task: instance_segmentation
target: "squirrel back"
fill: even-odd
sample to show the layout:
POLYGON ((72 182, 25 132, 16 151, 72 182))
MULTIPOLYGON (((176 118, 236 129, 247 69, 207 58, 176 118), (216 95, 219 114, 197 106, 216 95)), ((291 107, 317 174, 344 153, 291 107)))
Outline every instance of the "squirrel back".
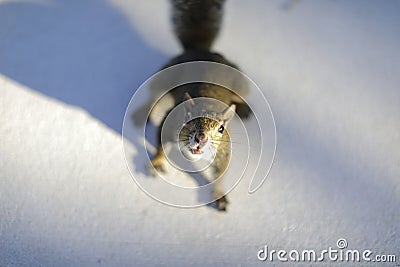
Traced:
MULTIPOLYGON (((172 20, 175 32, 183 47, 184 51, 170 60, 161 68, 163 69, 186 62, 204 61, 220 63, 234 68, 239 69, 236 65, 220 54, 210 50, 212 43, 217 36, 220 29, 223 12, 223 5, 226 0, 170 0, 172 5, 172 20)), ((198 76, 206 80, 208 75, 216 76, 221 75, 225 76, 224 81, 230 81, 229 85, 234 87, 235 91, 220 86, 203 83, 195 83, 179 86, 169 91, 166 98, 168 101, 159 101, 150 115, 150 119, 155 125, 159 125, 165 117, 159 114, 166 114, 175 106, 183 101, 185 93, 189 93, 193 97, 208 97, 217 99, 229 106, 235 103, 236 107, 236 112, 241 118, 246 117, 251 113, 249 108, 242 97, 247 95, 248 91, 248 86, 246 81, 239 79, 234 75, 230 78, 228 73, 210 73, 208 69, 203 73, 198 73, 198 76)), ((150 89, 155 91, 151 95, 159 95, 159 90, 164 90, 162 86, 151 86, 150 89)), ((178 77, 173 77, 169 76, 168 79, 181 79, 178 77)))
POLYGON ((185 50, 210 50, 212 44, 219 32, 222 19, 223 7, 225 0, 171 0, 172 4, 172 13, 173 11, 172 19, 175 32, 181 44, 185 50))

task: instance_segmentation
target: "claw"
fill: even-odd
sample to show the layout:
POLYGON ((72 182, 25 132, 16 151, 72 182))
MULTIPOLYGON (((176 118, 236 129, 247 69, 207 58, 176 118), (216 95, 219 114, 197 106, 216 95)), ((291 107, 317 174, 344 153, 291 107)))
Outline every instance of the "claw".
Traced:
POLYGON ((211 206, 218 210, 219 211, 225 212, 228 204, 229 202, 225 196, 222 197, 211 203, 211 206))

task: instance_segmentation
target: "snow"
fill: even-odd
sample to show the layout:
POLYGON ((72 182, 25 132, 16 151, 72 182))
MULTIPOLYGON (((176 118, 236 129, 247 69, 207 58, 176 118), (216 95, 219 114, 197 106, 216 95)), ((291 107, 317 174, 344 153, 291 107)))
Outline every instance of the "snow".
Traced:
MULTIPOLYGON (((13 266, 254 266, 267 264, 257 260, 257 252, 266 245, 273 249, 324 249, 335 246, 338 238, 346 238, 350 249, 369 249, 375 253, 396 254, 399 264, 400 178, 400 90, 399 18, 400 5, 398 1, 227 1, 224 27, 214 48, 237 64, 264 92, 274 113, 278 140, 275 162, 265 183, 255 194, 247 194, 249 180, 245 177, 229 196, 231 201, 227 214, 222 214, 208 207, 181 209, 161 204, 143 193, 131 178, 125 162, 121 134, 125 109, 135 89, 180 50, 170 30, 167 4, 160 0, 136 2, 122 0, 104 1, 8 1, 0 1, 0 265, 13 266)), ((139 141, 127 145, 129 155, 137 153, 139 141)), ((143 159, 137 163, 137 172, 143 172, 143 159)))

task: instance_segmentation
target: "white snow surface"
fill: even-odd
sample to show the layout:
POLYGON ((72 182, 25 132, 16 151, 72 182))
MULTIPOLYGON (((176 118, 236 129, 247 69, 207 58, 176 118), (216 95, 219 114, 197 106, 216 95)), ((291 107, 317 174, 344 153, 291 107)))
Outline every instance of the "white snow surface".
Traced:
MULTIPOLYGON (((350 249, 368 249, 376 253, 396 255, 400 264, 400 89, 400 1, 307 1, 303 0, 255 1, 228 0, 226 4, 224 27, 214 49, 234 62, 259 85, 268 99, 275 117, 278 141, 275 161, 265 184, 254 194, 247 194, 248 182, 245 178, 229 195, 231 203, 226 213, 220 213, 209 207, 181 209, 164 205, 150 198, 138 188, 127 169, 122 148, 121 130, 125 109, 135 89, 180 50, 169 25, 169 7, 166 1, 87 0, 77 1, 33 0, 27 1, 7 0, 0 3, 0 266, 262 266, 268 263, 257 260, 257 252, 266 245, 271 249, 299 250, 336 248, 336 240, 345 238, 350 249)), ((132 143, 127 154, 135 154, 137 144, 132 143)))

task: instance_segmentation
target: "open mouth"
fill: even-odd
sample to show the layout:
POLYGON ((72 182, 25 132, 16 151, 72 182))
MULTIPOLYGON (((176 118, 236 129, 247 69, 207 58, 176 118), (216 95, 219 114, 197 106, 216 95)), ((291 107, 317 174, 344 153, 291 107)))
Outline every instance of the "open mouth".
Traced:
POLYGON ((200 148, 198 147, 192 149, 193 154, 202 154, 202 152, 200 148))

